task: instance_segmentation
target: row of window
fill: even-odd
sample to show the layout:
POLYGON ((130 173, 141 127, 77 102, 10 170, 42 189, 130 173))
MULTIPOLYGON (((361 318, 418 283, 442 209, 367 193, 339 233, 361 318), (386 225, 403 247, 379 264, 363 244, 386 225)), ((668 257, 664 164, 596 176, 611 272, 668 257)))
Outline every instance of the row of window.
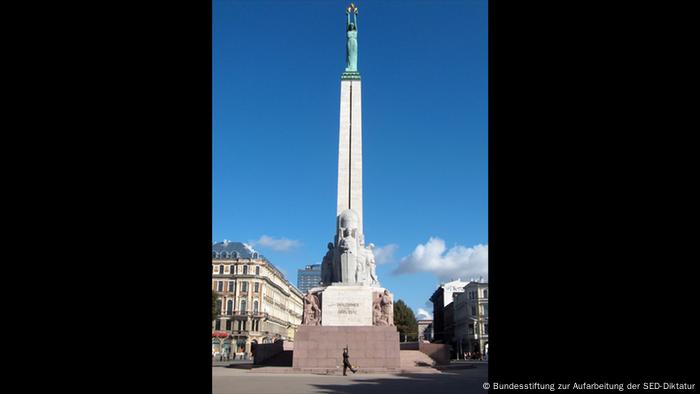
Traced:
MULTIPOLYGON (((214 252, 213 250, 212 254, 212 258, 215 259, 229 259, 227 258, 235 259, 240 258, 240 254, 239 253, 235 251, 231 252, 221 251, 223 252, 214 252)), ((258 252, 253 252, 251 258, 254 259, 258 259, 259 257, 258 252)))
MULTIPOLYGON (((477 299, 478 297, 478 291, 474 290, 476 291, 470 291, 468 295, 469 295, 469 299, 477 299)), ((488 291, 489 290, 485 289, 483 291, 483 298, 488 298, 488 291)))
MULTIPOLYGON (((233 300, 228 300, 226 305, 226 309, 224 312, 222 309, 222 314, 231 315, 234 309, 233 300)), ((240 309, 239 309, 241 313, 247 313, 247 300, 244 299, 240 301, 240 309)), ((253 312, 258 314, 259 310, 259 303, 256 299, 253 303, 253 312)), ((221 300, 217 301, 220 309, 221 304, 221 300)))
MULTIPOLYGON (((473 335, 474 333, 474 325, 473 323, 468 325, 468 333, 469 335, 473 335)), ((483 334, 481 335, 488 335, 488 323, 485 323, 483 326, 483 334)))
MULTIPOLYGON (((236 265, 230 265, 230 273, 233 274, 237 274, 238 270, 236 265)), ((248 267, 247 265, 243 265, 242 272, 243 276, 248 274, 248 267)), ((225 269, 225 265, 221 264, 223 265, 219 265, 219 274, 224 274, 225 269)), ((256 266, 255 269, 255 275, 260 275, 260 266, 256 266)))
MULTIPOLYGON (((219 292, 224 292, 224 281, 214 281, 216 290, 219 292)), ((228 287, 227 292, 235 292, 235 287, 236 281, 228 281, 228 287)), ((248 282, 244 280, 241 284, 241 292, 248 292, 248 282)), ((259 293, 260 287, 260 283, 256 282, 253 285, 253 293, 259 293)))
MULTIPOLYGON (((225 327, 226 331, 230 331, 234 326, 239 331, 246 331, 248 326, 247 321, 240 320, 234 321, 230 320, 226 320, 225 327)), ((256 319, 251 321, 251 331, 260 331, 259 326, 260 328, 260 320, 256 319)), ((221 330, 221 320, 216 320, 215 325, 215 330, 221 330)))
MULTIPOLYGON (((483 304, 481 305, 482 309, 482 315, 484 316, 488 316, 488 304, 483 304)), ((472 316, 476 316, 477 312, 476 305, 471 305, 471 314, 472 316)))

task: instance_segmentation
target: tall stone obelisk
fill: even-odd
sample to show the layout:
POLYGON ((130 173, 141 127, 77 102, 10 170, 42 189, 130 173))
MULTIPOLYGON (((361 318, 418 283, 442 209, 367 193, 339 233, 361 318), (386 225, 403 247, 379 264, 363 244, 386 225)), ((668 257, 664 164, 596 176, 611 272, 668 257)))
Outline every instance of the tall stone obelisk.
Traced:
POLYGON ((341 79, 339 141, 338 174, 337 217, 346 209, 352 209, 358 214, 358 232, 363 235, 362 192, 362 138, 361 81, 359 75, 350 77, 344 73, 341 79))
POLYGON ((337 218, 344 210, 351 209, 356 212, 359 220, 357 229, 360 236, 360 244, 364 245, 362 194, 362 106, 361 95, 362 89, 360 74, 357 68, 357 21, 351 22, 348 13, 347 34, 346 69, 341 76, 338 172, 337 218))

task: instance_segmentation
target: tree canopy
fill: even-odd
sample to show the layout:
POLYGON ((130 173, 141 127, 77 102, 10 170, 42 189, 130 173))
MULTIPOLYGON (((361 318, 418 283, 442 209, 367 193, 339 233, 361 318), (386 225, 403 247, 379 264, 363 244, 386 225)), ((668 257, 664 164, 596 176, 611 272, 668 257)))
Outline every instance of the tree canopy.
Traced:
POLYGON ((417 341, 418 337, 418 328, 417 321, 413 312, 405 303, 405 302, 400 299, 394 303, 394 323, 403 338, 407 341, 417 341))

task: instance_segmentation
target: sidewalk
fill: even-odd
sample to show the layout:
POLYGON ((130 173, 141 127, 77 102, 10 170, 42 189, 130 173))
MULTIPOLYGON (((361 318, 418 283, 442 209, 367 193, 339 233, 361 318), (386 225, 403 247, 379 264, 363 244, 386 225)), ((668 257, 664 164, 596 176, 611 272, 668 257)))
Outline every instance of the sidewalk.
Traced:
POLYGON ((244 367, 248 365, 251 366, 253 365, 253 360, 235 360, 223 361, 215 360, 212 364, 213 367, 227 367, 231 365, 244 367))

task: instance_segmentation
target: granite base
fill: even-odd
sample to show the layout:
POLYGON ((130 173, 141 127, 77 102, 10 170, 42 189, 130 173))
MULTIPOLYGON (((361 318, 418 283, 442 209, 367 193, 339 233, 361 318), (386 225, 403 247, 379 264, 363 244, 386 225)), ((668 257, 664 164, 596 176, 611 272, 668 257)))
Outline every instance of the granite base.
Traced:
POLYGON ((293 358, 293 370, 342 370, 343 364, 343 348, 348 346, 350 363, 361 370, 376 372, 386 372, 400 370, 400 357, 399 334, 395 326, 300 326, 295 335, 293 358))

